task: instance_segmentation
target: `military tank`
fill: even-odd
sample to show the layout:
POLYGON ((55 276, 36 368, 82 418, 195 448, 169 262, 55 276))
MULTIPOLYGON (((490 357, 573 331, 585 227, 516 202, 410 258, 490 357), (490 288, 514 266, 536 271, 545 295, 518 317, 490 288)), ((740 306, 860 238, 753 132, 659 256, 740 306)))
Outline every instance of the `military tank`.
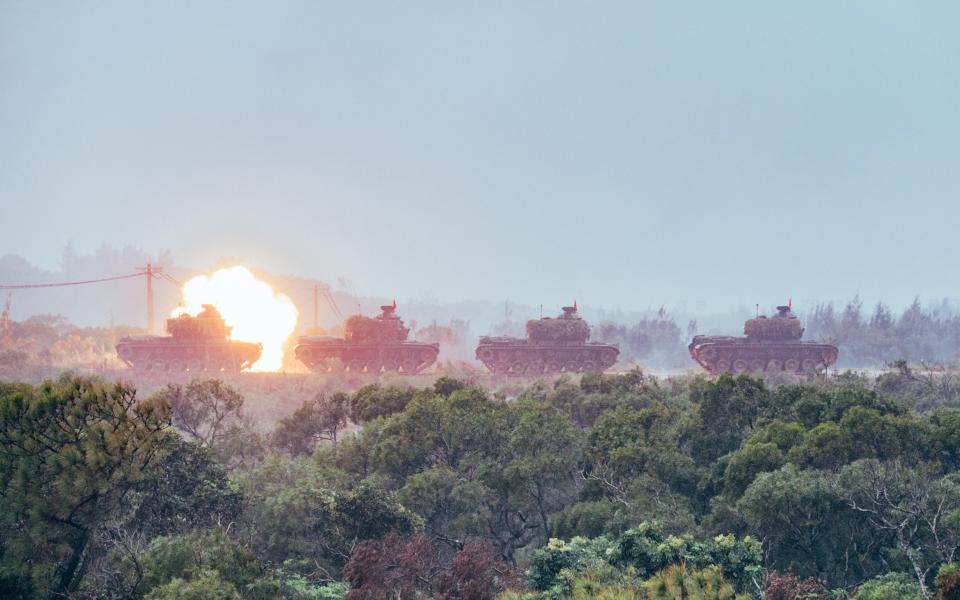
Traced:
POLYGON ((413 375, 421 372, 436 361, 439 351, 439 344, 422 342, 408 341, 409 330, 396 313, 396 302, 390 305, 381 306, 381 314, 373 318, 361 315, 352 316, 345 321, 345 338, 326 336, 301 336, 294 350, 296 357, 312 371, 319 372, 347 371, 353 373, 378 374, 382 372, 398 372, 404 375, 413 375))
POLYGON ((252 366, 261 357, 262 345, 258 343, 233 341, 229 339, 231 331, 215 307, 207 303, 196 317, 185 314, 165 321, 169 336, 144 335, 123 337, 116 346, 117 356, 128 366, 141 371, 162 371, 166 372, 187 371, 239 372, 252 366))
POLYGON ((818 374, 837 361, 838 349, 833 345, 801 340, 804 330, 797 317, 792 314, 790 306, 777 306, 778 314, 772 317, 761 316, 746 321, 744 329, 745 337, 723 336, 695 336, 688 347, 691 357, 711 374, 730 372, 740 373, 785 372, 807 375, 818 374))
POLYGON ((526 325, 527 338, 481 336, 475 355, 493 374, 512 376, 532 376, 564 372, 569 373, 602 372, 615 364, 619 355, 619 347, 614 344, 588 342, 590 331, 589 325, 577 313, 576 302, 573 306, 562 307, 563 313, 556 318, 543 318, 528 321, 526 325))

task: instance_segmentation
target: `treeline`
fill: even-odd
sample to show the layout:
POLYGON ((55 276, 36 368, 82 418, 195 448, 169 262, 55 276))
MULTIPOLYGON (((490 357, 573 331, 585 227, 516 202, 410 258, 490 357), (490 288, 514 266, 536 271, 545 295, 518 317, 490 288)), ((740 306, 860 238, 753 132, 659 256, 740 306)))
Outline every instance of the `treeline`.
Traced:
POLYGON ((841 351, 838 366, 857 367, 873 367, 884 366, 902 359, 914 364, 922 363, 944 365, 954 365, 960 362, 960 311, 945 300, 939 304, 925 308, 916 300, 899 314, 895 314, 890 308, 880 302, 867 312, 858 296, 837 311, 832 303, 817 305, 811 313, 804 316, 805 338, 835 343, 841 351))
POLYGON ((116 355, 115 344, 122 336, 143 332, 135 328, 123 326, 115 327, 77 327, 60 315, 37 315, 21 321, 11 320, 5 308, 0 314, 0 376, 22 375, 27 371, 45 372, 52 367, 64 368, 83 367, 88 368, 113 369, 123 367, 116 355))
MULTIPOLYGON (((592 339, 597 341, 620 344, 621 353, 620 360, 625 363, 639 363, 661 367, 680 368, 692 366, 686 347, 689 340, 684 337, 685 333, 677 324, 675 320, 662 307, 655 316, 642 318, 632 325, 607 321, 602 322, 593 328, 592 339)), ((691 338, 695 332, 696 324, 692 322, 687 327, 687 338, 691 338)))
POLYGON ((954 375, 914 370, 903 363, 875 380, 848 375, 774 388, 750 377, 655 379, 640 373, 542 381, 518 388, 508 397, 450 378, 439 378, 428 388, 369 385, 354 392, 316 393, 266 434, 249 419, 242 393, 217 379, 171 384, 142 399, 131 385, 68 375, 39 385, 0 383, 0 598, 197 598, 557 600, 564 599, 807 599, 956 598, 960 585, 960 384, 954 375))

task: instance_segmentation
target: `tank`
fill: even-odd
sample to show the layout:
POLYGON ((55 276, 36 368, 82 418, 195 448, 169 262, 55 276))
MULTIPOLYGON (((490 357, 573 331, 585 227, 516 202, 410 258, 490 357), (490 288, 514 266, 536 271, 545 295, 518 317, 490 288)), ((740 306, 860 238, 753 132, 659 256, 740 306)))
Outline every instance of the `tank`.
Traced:
POLYGON ((747 320, 744 327, 745 337, 723 336, 695 336, 688 347, 691 357, 707 371, 712 374, 731 372, 739 373, 786 372, 807 375, 818 374, 837 361, 838 349, 833 345, 801 340, 804 330, 796 316, 792 315, 790 306, 779 306, 777 315, 770 317, 762 316, 747 320))
POLYGON ((231 331, 215 307, 203 304, 203 309, 196 317, 186 314, 166 320, 166 325, 169 336, 144 335, 123 337, 118 343, 116 349, 119 358, 130 367, 143 371, 189 371, 238 372, 249 368, 261 357, 262 347, 259 343, 233 341, 229 339, 231 331))
POLYGON ((512 376, 532 376, 564 372, 569 373, 602 372, 615 364, 619 355, 619 346, 612 344, 588 342, 590 331, 589 325, 577 313, 576 302, 573 306, 563 307, 563 313, 556 318, 544 318, 528 321, 526 325, 527 338, 482 336, 476 351, 476 356, 493 374, 512 376))
POLYGON ((404 375, 413 375, 421 372, 435 362, 439 352, 439 343, 408 341, 409 330, 396 313, 396 302, 391 305, 381 306, 381 314, 373 318, 361 315, 352 316, 345 321, 345 338, 322 336, 304 336, 299 338, 295 350, 296 357, 312 371, 319 372, 347 371, 353 373, 377 374, 387 372, 398 372, 404 375))

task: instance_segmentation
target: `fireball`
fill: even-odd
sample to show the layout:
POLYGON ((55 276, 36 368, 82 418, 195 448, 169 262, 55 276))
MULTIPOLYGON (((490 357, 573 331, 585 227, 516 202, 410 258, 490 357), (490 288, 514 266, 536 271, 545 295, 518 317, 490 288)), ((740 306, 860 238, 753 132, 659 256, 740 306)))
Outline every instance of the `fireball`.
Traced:
POLYGON ((249 270, 241 265, 218 270, 208 277, 204 275, 193 277, 183 286, 181 306, 174 310, 171 316, 175 317, 185 313, 195 315, 202 311, 202 304, 214 304, 227 324, 232 328, 231 339, 239 341, 262 343, 263 349, 261 357, 251 368, 255 371, 277 371, 281 369, 283 357, 283 344, 293 332, 298 318, 298 311, 288 296, 274 291, 270 285, 255 278, 249 270))

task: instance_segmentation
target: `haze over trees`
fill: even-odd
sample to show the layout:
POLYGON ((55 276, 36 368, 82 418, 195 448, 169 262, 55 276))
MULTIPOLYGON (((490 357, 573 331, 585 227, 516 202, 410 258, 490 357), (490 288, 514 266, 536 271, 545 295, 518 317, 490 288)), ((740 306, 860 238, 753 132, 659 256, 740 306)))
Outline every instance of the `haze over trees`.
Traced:
MULTIPOLYGON (((18 291, 0 298, 11 303, 9 331, 0 333, 0 366, 70 368, 95 366, 107 370, 119 367, 112 348, 119 336, 143 330, 144 321, 144 285, 140 278, 94 286, 18 291)), ((880 368, 899 360, 943 366, 960 362, 960 307, 947 300, 925 305, 918 300, 898 311, 881 302, 868 307, 856 296, 844 304, 825 303, 795 307, 805 329, 804 339, 834 343, 841 349, 837 367, 880 368)), ((601 306, 588 306, 581 309, 592 327, 592 339, 621 345, 621 363, 668 369, 694 368, 685 348, 694 334, 742 335, 744 316, 734 313, 724 315, 664 309, 628 313, 607 311, 601 306)), ((488 302, 441 303, 429 300, 412 300, 399 306, 413 339, 441 343, 441 360, 472 362, 475 344, 479 335, 525 336, 525 319, 537 317, 536 308, 507 303, 488 302)), ((95 278, 126 273, 147 262, 162 264, 182 282, 197 271, 174 264, 168 252, 153 257, 135 248, 103 246, 92 255, 80 254, 69 246, 64 249, 60 271, 46 272, 13 255, 0 257, 0 283, 34 283, 95 278)), ((300 310, 299 332, 312 328, 313 280, 262 273, 263 277, 292 298, 300 310)), ((359 307, 369 315, 377 314, 377 307, 391 299, 360 296, 343 280, 330 292, 339 306, 348 313, 359 307)), ((178 303, 178 291, 174 285, 156 282, 158 323, 178 303)), ((321 327, 334 334, 341 334, 343 322, 323 300, 318 307, 321 327)), ((618 299, 629 306, 632 299, 618 299)))
POLYGON ((960 313, 956 306, 946 301, 924 308, 918 299, 897 314, 881 302, 866 310, 860 298, 854 297, 840 311, 831 303, 817 305, 804 321, 807 337, 835 342, 840 349, 840 366, 872 366, 889 364, 901 358, 914 363, 925 362, 932 365, 956 364, 960 359, 960 313))

